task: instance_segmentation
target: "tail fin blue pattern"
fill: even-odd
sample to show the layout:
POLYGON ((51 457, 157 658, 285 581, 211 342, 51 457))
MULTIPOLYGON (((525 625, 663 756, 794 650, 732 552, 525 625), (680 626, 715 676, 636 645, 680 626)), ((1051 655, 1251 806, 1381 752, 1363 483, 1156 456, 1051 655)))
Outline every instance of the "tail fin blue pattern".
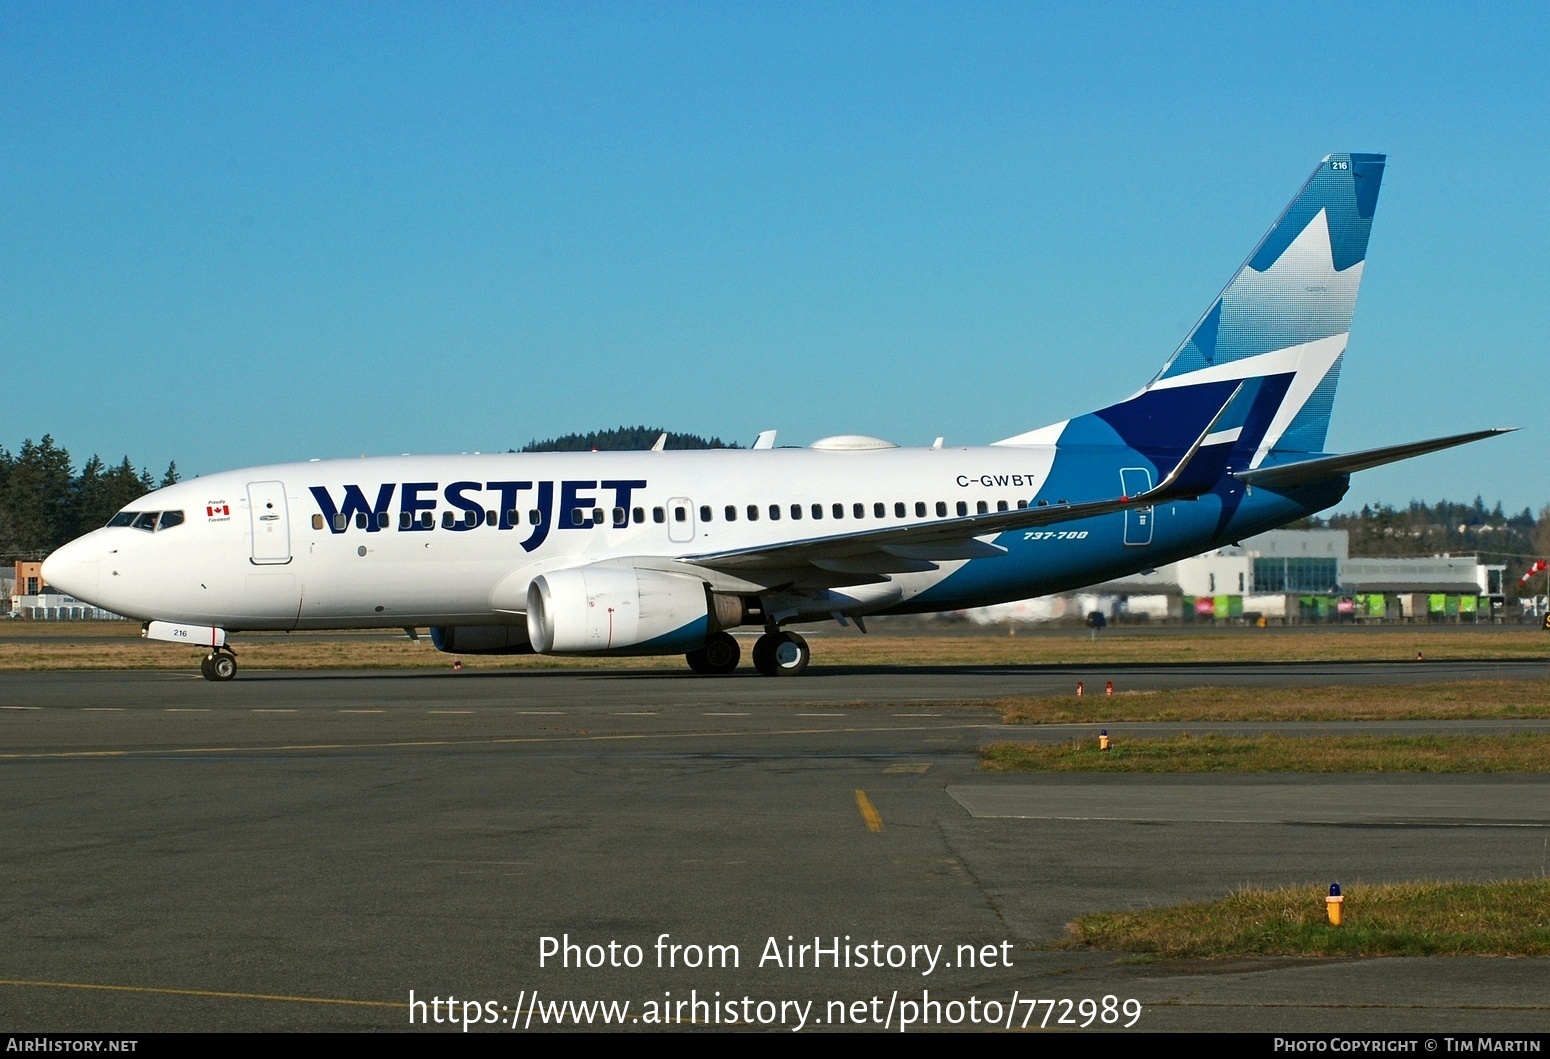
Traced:
POLYGON ((1216 444, 1232 444, 1229 463, 1238 469, 1258 466, 1269 454, 1322 452, 1362 272, 1386 157, 1379 154, 1334 154, 1326 157, 1147 389, 1129 400, 1055 426, 1008 439, 999 444, 1090 443, 1107 440, 1162 459, 1191 443, 1239 381, 1250 380, 1213 436, 1216 444))

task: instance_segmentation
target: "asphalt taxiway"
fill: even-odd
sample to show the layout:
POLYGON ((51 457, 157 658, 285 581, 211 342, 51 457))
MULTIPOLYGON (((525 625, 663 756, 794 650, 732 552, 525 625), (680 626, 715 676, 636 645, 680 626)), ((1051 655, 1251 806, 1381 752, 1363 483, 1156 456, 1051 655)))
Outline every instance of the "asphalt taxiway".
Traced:
MULTIPOLYGON (((1004 728, 988 701, 1115 678, 1122 688, 1547 679, 1546 662, 1399 665, 878 668, 815 671, 798 680, 693 678, 676 671, 246 673, 224 686, 184 673, 33 673, 0 675, 0 774, 7 790, 0 878, 0 1024, 25 1031, 409 1028, 413 997, 480 1001, 480 1019, 567 1000, 631 1001, 633 1013, 688 998, 808 1002, 806 1028, 828 1028, 856 1002, 881 997, 895 1028, 908 1003, 957 1001, 964 1026, 971 996, 1024 1024, 1028 1000, 1138 999, 1142 1030, 1549 1030, 1548 960, 1261 960, 1161 965, 1047 947, 1080 912, 1213 899, 1235 888, 1339 880, 1348 887, 1414 878, 1519 878, 1544 874, 1550 854, 1550 780, 1537 776, 1042 776, 981 774, 976 749, 996 737, 1068 738, 1083 729, 1004 728), (639 945, 642 965, 560 966, 542 955, 545 937, 622 953, 639 945), (936 967, 857 967, 853 954, 884 953, 942 945, 936 967), (815 942, 847 953, 846 964, 783 957, 815 942), (737 966, 684 966, 715 946, 737 966)), ((1531 722, 1438 722, 1417 730, 1510 732, 1543 727, 1531 722)), ((722 1010, 689 1007, 669 1023, 716 1021, 722 1010)), ((1287 732, 1340 730, 1324 725, 1270 726, 1287 732)))

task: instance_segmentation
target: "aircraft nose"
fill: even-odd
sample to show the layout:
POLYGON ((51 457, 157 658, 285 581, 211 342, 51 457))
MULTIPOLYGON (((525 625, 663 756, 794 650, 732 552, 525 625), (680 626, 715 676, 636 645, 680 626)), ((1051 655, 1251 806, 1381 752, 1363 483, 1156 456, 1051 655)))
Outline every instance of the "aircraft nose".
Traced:
POLYGON ((82 537, 63 546, 46 557, 41 568, 42 579, 48 585, 78 599, 90 602, 97 597, 100 574, 100 550, 95 542, 82 537))

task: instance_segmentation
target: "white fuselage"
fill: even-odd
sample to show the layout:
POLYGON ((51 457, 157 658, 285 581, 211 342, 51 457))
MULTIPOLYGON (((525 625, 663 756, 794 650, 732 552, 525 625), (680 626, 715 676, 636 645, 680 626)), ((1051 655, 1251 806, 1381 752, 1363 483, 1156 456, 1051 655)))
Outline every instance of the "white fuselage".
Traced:
MULTIPOLYGON (((50 558, 50 583, 125 616, 242 629, 293 629, 518 623, 529 583, 543 572, 618 558, 669 569, 678 557, 933 520, 1030 502, 1049 476, 1052 446, 851 451, 788 449, 384 457, 263 466, 186 481, 154 492, 125 510, 138 513, 181 511, 183 522, 155 532, 130 525, 104 527, 66 546, 50 558)), ((893 574, 884 593, 857 587, 849 611, 863 613, 899 604, 942 580, 962 562, 944 561, 930 571, 893 574)), ((780 577, 697 571, 714 589, 752 593, 779 587, 780 577)), ((1026 596, 1028 586, 1008 584, 1001 598, 1026 596)))

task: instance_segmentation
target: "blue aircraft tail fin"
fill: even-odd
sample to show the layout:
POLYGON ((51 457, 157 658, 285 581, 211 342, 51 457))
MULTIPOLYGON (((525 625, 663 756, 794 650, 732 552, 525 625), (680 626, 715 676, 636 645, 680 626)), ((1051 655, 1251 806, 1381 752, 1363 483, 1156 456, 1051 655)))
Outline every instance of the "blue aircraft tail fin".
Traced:
POLYGON ((1271 453, 1321 453, 1362 272, 1386 157, 1378 154, 1338 154, 1327 156, 1149 386, 1128 400, 1054 426, 1007 439, 997 444, 1110 444, 1131 447, 1160 467, 1172 465, 1217 415, 1211 434, 1214 445, 1231 445, 1223 461, 1233 470, 1257 467, 1271 453))

